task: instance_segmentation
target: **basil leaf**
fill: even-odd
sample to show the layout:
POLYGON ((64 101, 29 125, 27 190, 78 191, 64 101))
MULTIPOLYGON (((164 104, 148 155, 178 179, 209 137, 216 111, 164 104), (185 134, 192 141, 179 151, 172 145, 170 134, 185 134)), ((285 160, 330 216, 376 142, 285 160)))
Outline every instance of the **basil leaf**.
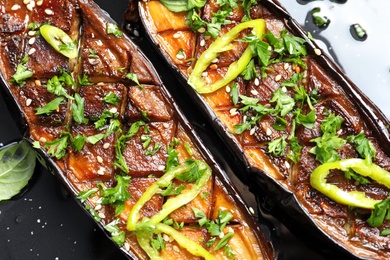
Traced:
POLYGON ((34 152, 27 143, 21 141, 21 143, 8 147, 4 149, 0 150, 0 201, 9 199, 18 194, 27 184, 33 174, 35 168, 36 162, 36 156, 34 152))

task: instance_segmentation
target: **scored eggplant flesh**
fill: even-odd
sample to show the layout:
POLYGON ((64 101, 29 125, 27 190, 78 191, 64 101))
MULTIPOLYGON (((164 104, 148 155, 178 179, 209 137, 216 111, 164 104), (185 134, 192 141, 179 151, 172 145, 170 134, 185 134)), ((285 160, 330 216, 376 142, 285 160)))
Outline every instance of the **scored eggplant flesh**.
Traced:
MULTIPOLYGON (((177 225, 174 229, 180 239, 186 239, 199 250, 199 246, 213 259, 226 259, 226 254, 241 259, 274 259, 275 253, 271 244, 265 238, 253 215, 223 171, 215 162, 187 121, 159 78, 150 62, 134 43, 122 32, 111 18, 92 1, 86 0, 75 1, 71 0, 35 1, 30 2, 1 0, 0 19, 0 64, 2 84, 6 93, 14 100, 19 112, 20 127, 26 140, 36 148, 46 161, 48 168, 55 172, 73 194, 81 196, 85 191, 91 191, 90 196, 82 197, 82 203, 94 219, 111 234, 129 259, 148 259, 148 256, 138 242, 139 228, 163 210, 167 200, 175 201, 175 195, 162 195, 163 187, 158 187, 158 191, 140 207, 136 221, 136 230, 125 229, 128 218, 137 202, 167 173, 168 160, 177 158, 179 167, 186 162, 206 162, 212 173, 189 202, 168 213, 164 222, 169 220, 177 225), (73 47, 78 48, 78 57, 69 59, 53 48, 38 32, 41 24, 49 24, 65 32, 76 43, 73 47), (211 235, 206 226, 197 224, 200 218, 195 215, 195 209, 204 214, 206 222, 213 225, 221 221, 221 216, 231 216, 227 222, 221 222, 219 236, 211 235), (81 147, 72 142, 80 136, 87 139, 81 147), (111 195, 107 195, 125 180, 130 182, 111 195), (103 202, 123 194, 128 194, 118 201, 103 202), (58 105, 48 109, 48 104, 58 99, 58 105), (115 101, 104 101, 107 96, 115 97, 115 101), (229 234, 230 238, 223 241, 223 234, 229 234), (26 77, 17 78, 17 70, 26 77), (125 136, 125 143, 117 144, 125 136), (91 142, 90 137, 98 138, 91 142), (131 135, 125 134, 135 130, 131 135), (109 27, 115 31, 108 31, 109 27)), ((149 250, 165 259, 198 259, 202 254, 192 252, 183 244, 161 230, 154 234, 154 225, 149 225, 147 231, 152 233, 149 243, 154 239, 163 238, 164 250, 149 250)), ((190 193, 198 187, 198 179, 186 180, 176 176, 169 184, 183 189, 177 197, 190 193)), ((157 222, 159 226, 172 231, 171 226, 157 222)), ((208 169, 199 169, 200 180, 208 169)))
MULTIPOLYGON (((297 74, 303 75, 298 85, 304 86, 306 93, 312 93, 316 89, 319 99, 312 104, 316 117, 312 127, 296 126, 295 136, 302 147, 299 161, 295 162, 287 156, 287 152, 276 155, 269 150, 269 142, 291 134, 293 127, 293 116, 291 112, 283 117, 285 128, 276 130, 274 126, 280 122, 280 118, 272 114, 266 114, 253 126, 240 134, 235 133, 234 126, 244 122, 249 113, 240 110, 244 105, 239 103, 235 106, 230 95, 232 84, 227 85, 211 93, 197 93, 193 82, 187 82, 197 62, 201 59, 201 55, 216 40, 207 32, 208 24, 195 31, 190 29, 188 11, 177 12, 171 11, 166 7, 175 6, 171 1, 130 1, 130 11, 127 15, 129 24, 136 22, 134 11, 138 11, 141 22, 149 39, 184 84, 183 89, 199 104, 199 108, 210 118, 219 134, 230 147, 232 152, 249 170, 249 174, 258 173, 259 183, 269 187, 271 195, 282 199, 291 196, 293 201, 285 212, 298 211, 302 219, 309 219, 311 226, 353 256, 361 258, 388 258, 390 254, 390 237, 379 233, 389 227, 390 222, 386 219, 380 227, 372 227, 367 223, 371 210, 358 209, 337 203, 312 187, 310 183, 310 174, 321 164, 313 153, 314 139, 321 137, 321 125, 331 113, 343 119, 342 124, 336 135, 343 139, 363 133, 376 149, 374 162, 385 170, 390 169, 388 120, 383 114, 341 71, 310 39, 300 26, 289 15, 277 1, 259 1, 250 6, 250 19, 264 19, 266 23, 266 30, 277 36, 284 30, 305 40, 308 53, 303 59, 305 66, 295 64, 291 61, 276 62, 269 65, 266 77, 260 77, 260 64, 255 65, 259 76, 245 81, 242 75, 233 80, 240 95, 257 99, 259 104, 269 108, 274 93, 279 89, 283 89, 279 86, 297 74)), ((221 52, 202 74, 202 78, 211 85, 221 79, 232 62, 237 61, 248 46, 246 42, 234 41, 230 50, 221 52)), ((389 188, 374 181, 364 186, 353 180, 347 180, 341 172, 333 171, 326 180, 347 191, 364 191, 367 197, 377 200, 385 200, 389 195, 389 188)), ((206 0, 204 6, 192 10, 205 22, 212 23, 217 13, 229 4, 223 1, 206 0)), ((241 22, 246 13, 240 1, 237 1, 238 8, 231 7, 224 18, 230 22, 222 25, 217 37, 221 37, 241 22)), ((361 156, 353 145, 346 143, 337 152, 339 159, 356 158, 361 156)), ((289 87, 282 90, 290 97, 294 97, 295 92, 289 87)), ((247 30, 241 32, 237 39, 241 39, 252 32, 247 30)), ((302 109, 303 115, 311 111, 306 105, 302 109)))

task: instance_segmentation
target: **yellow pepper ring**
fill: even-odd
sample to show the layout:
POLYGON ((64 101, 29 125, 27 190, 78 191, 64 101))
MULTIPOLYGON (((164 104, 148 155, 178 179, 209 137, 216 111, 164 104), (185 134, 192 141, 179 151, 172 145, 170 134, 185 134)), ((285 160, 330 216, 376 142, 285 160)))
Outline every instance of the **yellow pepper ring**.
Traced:
POLYGON ((266 25, 264 19, 256 19, 241 23, 232 28, 229 32, 217 38, 201 55, 195 65, 190 75, 188 82, 198 93, 211 93, 226 85, 238 77, 240 73, 244 70, 250 61, 253 55, 251 48, 248 46, 241 57, 236 61, 230 64, 228 70, 222 79, 211 84, 207 84, 202 78, 202 74, 216 57, 222 52, 230 50, 234 47, 230 43, 236 39, 239 33, 243 30, 248 28, 252 28, 256 36, 260 38, 265 32, 266 25))
POLYGON ((350 206, 362 208, 373 209, 377 203, 382 202, 379 200, 375 200, 367 197, 365 192, 357 191, 344 191, 335 185, 327 183, 326 178, 332 169, 338 169, 344 171, 351 169, 363 176, 368 177, 389 188, 390 188, 390 173, 379 166, 362 159, 356 158, 348 159, 322 164, 313 171, 310 177, 310 185, 325 195, 338 203, 350 206))

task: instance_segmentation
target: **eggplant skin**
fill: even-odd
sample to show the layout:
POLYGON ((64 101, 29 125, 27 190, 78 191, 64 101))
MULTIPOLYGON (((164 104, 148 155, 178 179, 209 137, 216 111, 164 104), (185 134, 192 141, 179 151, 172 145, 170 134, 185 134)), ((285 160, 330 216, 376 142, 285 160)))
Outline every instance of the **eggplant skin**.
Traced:
MULTIPOLYGON (((148 255, 137 242, 138 231, 128 231, 126 227, 128 217, 143 194, 165 174, 168 159, 182 166, 185 161, 203 161, 211 168, 211 176, 187 204, 171 210, 166 218, 177 224, 176 231, 201 246, 217 259, 226 259, 226 251, 240 259, 274 259, 276 255, 271 242, 265 239, 255 217, 225 173, 214 160, 163 84, 149 60, 111 18, 91 0, 65 0, 37 1, 34 6, 19 0, 14 1, 0 0, 0 73, 3 90, 14 102, 18 110, 24 139, 37 148, 37 152, 46 160, 46 164, 75 196, 87 191, 93 191, 88 197, 80 197, 83 208, 113 239, 129 259, 149 259, 148 255), (78 51, 78 57, 69 59, 56 50, 38 33, 39 26, 48 23, 69 35, 78 51), (194 208, 202 212, 208 220, 216 221, 222 212, 232 214, 229 222, 225 223, 223 233, 234 232, 233 236, 226 246, 219 248, 205 246, 212 237, 218 244, 222 236, 215 237, 204 226, 200 226, 194 208), (86 142, 76 144, 81 136, 86 142), (18 78, 20 72, 23 79, 18 78)), ((140 221, 160 213, 168 199, 176 199, 175 195, 165 195, 159 187, 160 192, 154 194, 139 210, 140 221)), ((164 240, 166 250, 160 251, 162 259, 198 259, 167 234, 164 240)), ((182 187, 184 195, 191 192, 198 184, 195 180, 177 178, 170 183, 174 187, 182 187)))
MULTIPOLYGON (((380 232, 388 227, 390 222, 386 221, 378 228, 370 227, 366 221, 370 215, 370 210, 360 210, 336 203, 310 186, 310 174, 320 163, 311 151, 315 144, 311 140, 321 136, 321 124, 330 112, 344 119, 337 133, 342 138, 363 133, 376 149, 374 162, 386 170, 390 170, 389 132, 387 128, 390 124, 384 115, 344 74, 339 67, 308 38, 307 34, 277 1, 262 1, 252 5, 249 12, 252 19, 263 18, 266 22, 267 30, 278 36, 282 29, 306 40, 308 55, 303 58, 305 66, 297 65, 291 62, 282 62, 271 64, 265 78, 258 76, 254 79, 248 81, 239 76, 234 82, 238 87, 238 94, 253 98, 257 98, 262 105, 269 105, 273 93, 280 88, 280 84, 299 72, 304 76, 300 83, 308 94, 314 90, 318 91, 319 98, 313 107, 317 117, 311 129, 299 125, 295 130, 295 136, 302 147, 299 162, 294 162, 284 154, 275 155, 268 150, 268 143, 283 136, 289 135, 292 128, 292 114, 285 115, 286 125, 284 130, 277 130, 273 128, 278 119, 270 114, 266 115, 250 130, 245 131, 241 134, 234 134, 234 126, 243 120, 244 112, 240 112, 240 104, 234 105, 230 96, 231 86, 206 94, 198 94, 187 82, 197 60, 213 41, 211 37, 204 34, 204 30, 192 31, 186 21, 187 12, 175 13, 170 11, 159 1, 130 1, 130 10, 135 11, 134 2, 138 2, 139 18, 151 43, 178 76, 183 88, 210 120, 218 133, 229 147, 230 151, 239 159, 250 175, 255 174, 261 189, 268 188, 268 197, 275 197, 284 209, 296 217, 298 221, 307 220, 311 225, 305 227, 325 238, 344 252, 354 257, 372 259, 388 259, 390 255, 390 236, 381 236, 380 232), (289 198, 290 203, 284 204, 284 198, 289 198)), ((231 62, 236 61, 246 47, 244 42, 236 45, 232 50, 221 53, 202 75, 207 82, 214 82, 223 76, 231 62)), ((344 178, 342 174, 335 172, 328 181, 335 183, 343 189, 364 191, 368 197, 383 201, 389 194, 389 189, 375 182, 365 185, 344 178)), ((231 21, 226 25, 222 25, 218 35, 222 35, 240 22, 245 13, 242 6, 231 11, 227 19, 231 21)), ((209 0, 198 13, 203 21, 210 22, 221 7, 215 1, 209 0)), ((341 159, 360 157, 359 153, 353 145, 346 144, 336 152, 341 159)), ((128 22, 134 22, 135 13, 126 15, 133 18, 128 22)), ((286 93, 291 96, 295 95, 287 88, 286 93)))

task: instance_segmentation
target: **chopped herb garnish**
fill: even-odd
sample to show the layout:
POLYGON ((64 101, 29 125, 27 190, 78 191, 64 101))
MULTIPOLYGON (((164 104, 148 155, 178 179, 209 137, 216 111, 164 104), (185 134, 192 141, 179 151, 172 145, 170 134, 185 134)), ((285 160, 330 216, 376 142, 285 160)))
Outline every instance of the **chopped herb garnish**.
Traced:
POLYGON ((25 65, 28 61, 28 56, 26 55, 17 66, 15 74, 12 76, 10 82, 18 84, 19 86, 23 86, 25 83, 24 81, 29 78, 33 76, 34 73, 33 72, 28 70, 28 69, 25 65))
POLYGON ((54 140, 49 142, 45 142, 44 147, 49 149, 47 151, 47 152, 51 157, 55 157, 56 159, 60 159, 65 156, 69 141, 69 135, 71 134, 63 132, 65 133, 62 133, 62 137, 55 139, 54 140))
POLYGON ((82 135, 77 135, 76 137, 72 138, 71 139, 72 147, 77 151, 81 151, 84 145, 87 138, 86 136, 82 135))
POLYGON ((93 49, 89 49, 89 53, 88 58, 93 59, 97 59, 98 57, 97 52, 94 50, 93 49))
POLYGON ((54 111, 58 110, 58 109, 60 105, 65 99, 62 97, 57 97, 42 107, 40 107, 36 108, 36 115, 40 115, 44 114, 49 115, 54 111))
POLYGON ((162 233, 157 233, 154 238, 151 239, 151 245, 154 250, 159 251, 164 251, 166 246, 163 238, 161 234, 162 233))
POLYGON ((282 137, 275 139, 272 141, 268 143, 268 152, 272 153, 275 156, 281 156, 285 155, 287 145, 286 136, 282 136, 282 137))
POLYGON ((123 34, 121 30, 119 28, 117 24, 109 23, 107 23, 107 34, 113 34, 115 37, 120 38, 121 38, 123 34))
POLYGON ((86 124, 88 123, 88 119, 84 117, 84 98, 82 98, 77 92, 74 97, 74 103, 72 103, 72 107, 71 105, 73 119, 76 123, 81 124, 86 124))
POLYGON ((347 137, 347 141, 355 145, 355 147, 361 157, 366 159, 367 161, 371 163, 373 159, 374 159, 376 154, 376 150, 374 146, 371 141, 368 140, 365 135, 364 132, 359 133, 361 134, 356 135, 352 135, 347 137))
POLYGON ((161 148, 161 144, 157 143, 155 143, 154 147, 150 149, 146 150, 144 154, 147 156, 150 155, 152 156, 156 154, 161 148))
POLYGON ((162 190, 158 193, 161 194, 163 196, 169 196, 181 194, 181 193, 185 188, 186 187, 182 184, 179 185, 175 187, 171 182, 166 188, 165 190, 162 190))
POLYGON ((141 139, 140 137, 143 147, 143 149, 145 149, 150 145, 151 141, 151 137, 147 135, 141 135, 141 139))
POLYGON ((77 45, 77 41, 75 39, 75 41, 63 43, 58 46, 59 50, 62 51, 69 51, 75 49, 77 45))
POLYGON ((111 233, 111 237, 115 243, 116 243, 120 246, 124 245, 126 234, 124 231, 120 231, 120 228, 118 227, 119 221, 119 219, 115 219, 115 220, 111 222, 104 227, 107 231, 111 233))
POLYGON ((237 83, 234 82, 231 84, 230 97, 234 105, 237 105, 239 98, 239 88, 237 83))
POLYGON ((214 249, 214 250, 218 250, 226 246, 227 244, 234 235, 236 233, 232 232, 228 232, 228 233, 224 235, 224 236, 217 244, 214 249))
POLYGON ((88 76, 85 74, 84 73, 82 77, 78 76, 78 81, 79 85, 85 86, 94 85, 90 82, 89 81, 88 76))
POLYGON ((111 92, 109 93, 105 96, 104 95, 103 102, 104 102, 108 104, 111 104, 116 106, 118 105, 120 100, 121 100, 120 97, 119 97, 115 94, 111 92))
POLYGON ((97 193, 100 190, 96 187, 93 188, 79 192, 77 196, 77 200, 78 199, 82 202, 84 202, 90 197, 97 193))
POLYGON ((37 30, 40 26, 40 24, 36 22, 32 22, 28 24, 27 28, 30 30, 37 30))
POLYGON ((389 220, 390 218, 390 210, 389 212, 390 206, 390 197, 389 197, 384 200, 376 204, 375 203, 375 207, 370 216, 367 220, 368 224, 373 227, 379 227, 385 220, 389 220))
POLYGON ((178 156, 179 152, 175 149, 174 149, 176 145, 177 145, 180 143, 179 139, 175 138, 174 138, 170 144, 169 144, 167 149, 168 157, 166 163, 166 168, 165 166, 166 171, 168 171, 173 168, 177 166, 178 166, 179 162, 178 156))
POLYGON ((203 175, 205 171, 205 169, 201 170, 202 169, 199 169, 198 161, 191 159, 189 159, 185 161, 186 166, 190 169, 189 170, 180 175, 176 176, 177 179, 184 182, 193 182, 195 181, 197 183, 203 175))
POLYGON ((138 76, 136 74, 132 73, 127 73, 129 74, 126 74, 125 78, 126 78, 132 81, 138 85, 140 88, 141 86, 138 80, 138 76))
POLYGON ((116 216, 120 214, 123 210, 125 205, 125 203, 131 196, 127 189, 127 186, 128 188, 131 177, 129 176, 124 176, 116 175, 115 178, 117 182, 115 187, 109 188, 105 187, 104 184, 100 184, 103 188, 100 190, 100 194, 102 198, 102 204, 110 204, 114 205, 115 209, 115 214, 116 216))

